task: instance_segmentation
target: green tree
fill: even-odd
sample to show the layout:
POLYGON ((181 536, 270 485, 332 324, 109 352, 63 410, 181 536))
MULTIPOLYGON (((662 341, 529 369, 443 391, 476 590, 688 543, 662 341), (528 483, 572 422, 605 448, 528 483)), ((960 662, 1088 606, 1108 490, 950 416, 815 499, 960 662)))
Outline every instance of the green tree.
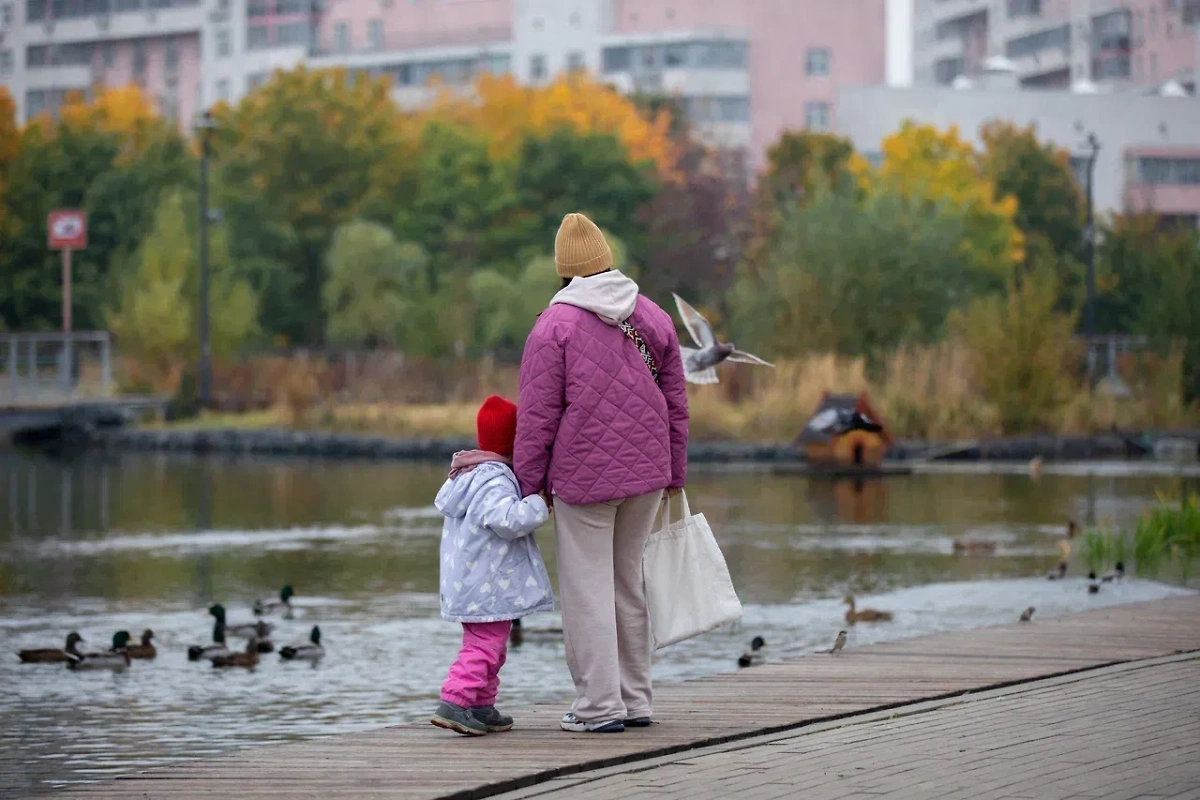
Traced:
MULTIPOLYGON (((117 337, 121 351, 152 372, 154 384, 166 389, 179 367, 194 360, 200 351, 197 332, 199 273, 195 231, 196 207, 194 199, 174 190, 164 197, 155 215, 153 227, 125 269, 117 302, 107 315, 108 326, 117 337)), ((210 243, 210 336, 214 355, 227 355, 253 333, 257 314, 256 298, 247 282, 239 278, 229 258, 224 232, 218 227, 212 231, 210 243)))
POLYGON ((764 187, 775 205, 782 206, 795 201, 805 202, 819 184, 836 183, 851 177, 853 171, 861 160, 849 140, 835 135, 802 131, 785 131, 776 142, 768 148, 764 187))
POLYGON ((323 300, 327 321, 327 337, 330 341, 351 346, 395 345, 420 333, 421 324, 427 315, 423 307, 428 305, 426 254, 416 245, 399 243, 386 227, 373 222, 355 221, 344 225, 335 233, 328 257, 329 276, 323 291, 323 300))
POLYGON ((364 216, 387 222, 409 172, 405 167, 411 150, 406 119, 391 97, 387 81, 359 75, 352 78, 343 70, 311 70, 302 66, 290 71, 277 71, 272 79, 232 107, 218 108, 213 147, 218 167, 220 188, 217 193, 237 247, 234 256, 251 269, 264 306, 263 327, 299 341, 319 341, 325 330, 321 299, 325 278, 326 255, 335 230, 343 223, 364 216))
POLYGON ((1097 324, 1101 331, 1146 335, 1164 353, 1177 340, 1184 340, 1184 393, 1188 402, 1200 398, 1200 235, 1192 228, 1163 225, 1157 216, 1149 214, 1133 214, 1115 217, 1104 229, 1097 252, 1098 283, 1104 287, 1097 301, 1097 324))
POLYGON ((964 268, 960 250, 969 225, 960 207, 947 203, 939 205, 883 188, 861 199, 855 187, 844 185, 837 188, 818 188, 805 206, 795 202, 781 211, 775 239, 759 265, 742 267, 734 295, 738 340, 751 339, 754 350, 780 357, 814 349, 874 357, 904 341, 930 341, 941 336, 949 310, 989 287, 989 276, 964 268))
POLYGON ((1076 315, 1056 311, 1059 289, 1056 277, 1049 269, 1040 269, 1021 277, 1011 278, 1006 293, 976 298, 965 309, 951 313, 950 330, 967 344, 971 355, 973 377, 988 400, 996 405, 1003 430, 1009 434, 1048 427, 1073 388, 1072 376, 1078 365, 1078 353, 1074 335, 1076 315))

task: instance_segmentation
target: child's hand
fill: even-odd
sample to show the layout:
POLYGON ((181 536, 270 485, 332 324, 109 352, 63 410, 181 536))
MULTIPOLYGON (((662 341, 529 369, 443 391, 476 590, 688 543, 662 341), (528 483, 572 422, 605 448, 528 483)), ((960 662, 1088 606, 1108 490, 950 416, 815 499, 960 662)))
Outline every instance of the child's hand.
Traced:
POLYGON ((554 509, 553 508, 553 501, 551 496, 549 492, 543 489, 539 494, 545 503, 549 512, 552 514, 554 509))

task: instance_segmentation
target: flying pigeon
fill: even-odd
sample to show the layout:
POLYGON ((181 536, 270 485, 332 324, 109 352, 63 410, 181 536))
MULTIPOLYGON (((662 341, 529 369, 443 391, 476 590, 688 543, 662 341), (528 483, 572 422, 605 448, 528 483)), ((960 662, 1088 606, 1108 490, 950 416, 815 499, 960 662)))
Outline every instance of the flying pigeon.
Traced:
POLYGON ((718 382, 715 366, 725 361, 772 367, 775 365, 764 361, 756 356, 740 351, 731 343, 722 343, 717 340, 709 322, 689 304, 677 295, 673 295, 680 315, 697 348, 681 347, 684 368, 687 381, 698 384, 714 384, 718 382))
POLYGON ((882 429, 881 425, 856 409, 839 407, 825 409, 814 416, 809 422, 807 427, 817 433, 833 435, 839 435, 854 430, 863 430, 868 432, 879 433, 882 429))

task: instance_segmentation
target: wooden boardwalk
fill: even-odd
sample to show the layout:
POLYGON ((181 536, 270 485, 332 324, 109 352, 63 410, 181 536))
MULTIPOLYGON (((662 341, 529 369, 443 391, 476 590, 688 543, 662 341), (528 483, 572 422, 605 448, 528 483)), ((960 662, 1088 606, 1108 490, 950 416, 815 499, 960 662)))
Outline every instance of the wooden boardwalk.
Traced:
POLYGON ((466 740, 425 725, 409 725, 284 745, 258 747, 207 760, 189 762, 76 789, 67 794, 119 798, 315 798, 483 798, 566 775, 795 728, 865 712, 1140 659, 1200 650, 1200 594, 1152 602, 1114 607, 1035 622, 929 636, 847 650, 842 656, 818 655, 659 688, 654 705, 659 725, 618 735, 571 735, 556 728, 565 706, 551 703, 511 710, 519 726, 510 733, 466 740))

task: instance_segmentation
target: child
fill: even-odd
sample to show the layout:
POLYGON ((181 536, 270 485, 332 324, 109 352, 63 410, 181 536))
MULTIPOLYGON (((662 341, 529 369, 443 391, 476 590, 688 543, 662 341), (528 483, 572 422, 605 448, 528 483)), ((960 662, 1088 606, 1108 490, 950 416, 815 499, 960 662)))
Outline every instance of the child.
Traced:
POLYGON ((499 670, 504 664, 513 619, 555 607, 549 575, 532 533, 549 519, 549 511, 541 496, 521 497, 519 485, 511 469, 516 426, 517 406, 504 398, 492 395, 482 405, 477 416, 478 450, 455 453, 448 479, 437 495, 434 506, 445 516, 441 545, 440 588, 442 617, 463 624, 463 644, 455 662, 451 665, 441 691, 441 702, 431 720, 433 725, 471 736, 510 730, 514 720, 495 709, 499 670))

